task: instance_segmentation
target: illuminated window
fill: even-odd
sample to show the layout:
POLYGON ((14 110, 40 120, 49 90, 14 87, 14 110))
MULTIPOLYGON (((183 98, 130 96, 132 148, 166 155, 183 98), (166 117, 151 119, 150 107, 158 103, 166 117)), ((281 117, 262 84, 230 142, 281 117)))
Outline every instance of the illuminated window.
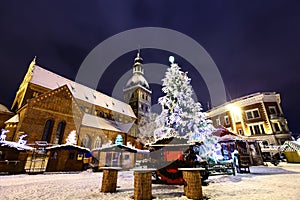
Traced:
POLYGON ((229 125, 230 123, 229 118, 226 114, 226 116, 224 116, 225 125, 229 125))
POLYGON ((264 134, 265 134, 265 132, 264 125, 262 124, 253 124, 255 125, 251 125, 249 126, 251 134, 251 135, 264 134))
POLYGON ((216 120, 216 124, 217 126, 221 125, 220 120, 218 117, 216 120))

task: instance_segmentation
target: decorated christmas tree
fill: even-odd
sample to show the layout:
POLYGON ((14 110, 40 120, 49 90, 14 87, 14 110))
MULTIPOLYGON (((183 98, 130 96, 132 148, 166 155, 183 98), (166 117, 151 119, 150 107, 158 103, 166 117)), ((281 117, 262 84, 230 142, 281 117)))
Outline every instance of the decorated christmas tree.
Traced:
POLYGON ((200 103, 195 101, 192 97, 193 93, 192 87, 190 83, 191 79, 187 76, 187 72, 183 72, 179 66, 174 61, 174 57, 170 56, 171 65, 168 69, 163 80, 163 86, 162 90, 165 96, 159 98, 158 102, 162 107, 162 113, 157 117, 156 122, 159 128, 156 129, 154 133, 156 139, 175 136, 185 138, 189 140, 189 142, 198 142, 202 143, 202 150, 197 153, 204 155, 206 155, 213 150, 216 143, 216 138, 211 134, 214 129, 211 123, 211 121, 206 119, 206 114, 202 111, 202 107, 200 103))
POLYGON ((121 135, 119 134, 118 134, 115 141, 115 144, 119 145, 123 145, 123 139, 121 135))

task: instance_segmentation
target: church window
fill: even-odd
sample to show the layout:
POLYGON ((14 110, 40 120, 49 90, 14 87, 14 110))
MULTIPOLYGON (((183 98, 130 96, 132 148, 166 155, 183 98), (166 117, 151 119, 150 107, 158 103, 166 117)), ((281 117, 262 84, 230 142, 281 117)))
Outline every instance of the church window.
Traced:
POLYGON ((82 139, 81 146, 83 146, 87 148, 91 147, 90 146, 90 137, 87 135, 85 135, 82 139))
POLYGON ((145 95, 143 93, 142 95, 142 99, 145 99, 145 95))
POLYGON ((102 111, 100 111, 99 114, 100 117, 104 117, 102 116, 104 115, 102 111))
POLYGON ((55 120, 50 119, 46 121, 44 128, 43 136, 42 137, 42 141, 48 141, 46 142, 50 143, 50 137, 52 132, 54 121, 55 120))
POLYGON ((100 148, 102 145, 102 141, 100 137, 97 137, 94 144, 94 148, 100 148))
POLYGON ((54 144, 61 144, 62 142, 64 132, 65 128, 65 124, 67 124, 63 121, 59 123, 56 131, 56 137, 54 141, 54 144))

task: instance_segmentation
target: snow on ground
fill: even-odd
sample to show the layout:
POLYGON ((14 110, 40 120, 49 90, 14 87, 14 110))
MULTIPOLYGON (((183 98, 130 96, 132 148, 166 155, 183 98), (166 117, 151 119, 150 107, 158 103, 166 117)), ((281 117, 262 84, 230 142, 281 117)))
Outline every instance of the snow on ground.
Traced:
MULTIPOLYGON (((121 171, 118 175, 118 187, 116 193, 108 194, 100 192, 102 176, 101 172, 95 173, 88 171, 78 173, 48 173, 40 175, 12 175, 0 176, 0 199, 13 200, 35 200, 40 199, 63 200, 95 200, 103 199, 107 200, 111 199, 126 200, 132 199, 133 195, 133 171, 121 171)), ((208 186, 202 186, 203 193, 206 199, 217 200, 232 200, 236 199, 241 200, 260 200, 264 199, 271 200, 279 200, 283 199, 296 200, 300 199, 300 164, 280 163, 278 167, 270 164, 268 167, 262 166, 251 167, 251 174, 239 174, 236 176, 229 175, 208 177, 208 186)), ((183 186, 152 184, 152 193, 155 199, 180 200, 187 200, 183 193, 183 186)))

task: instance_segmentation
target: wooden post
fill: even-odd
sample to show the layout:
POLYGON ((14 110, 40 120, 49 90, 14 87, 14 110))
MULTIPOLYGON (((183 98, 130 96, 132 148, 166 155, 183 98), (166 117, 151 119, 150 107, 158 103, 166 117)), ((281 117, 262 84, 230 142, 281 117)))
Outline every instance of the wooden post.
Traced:
POLYGON ((117 167, 104 167, 100 168, 103 170, 103 176, 102 181, 101 192, 105 193, 109 193, 116 192, 117 182, 118 174, 118 170, 121 170, 121 168, 117 167))
POLYGON ((155 169, 143 168, 141 169, 133 169, 134 173, 134 200, 151 200, 152 198, 152 171, 155 171, 155 169))
POLYGON ((183 171, 184 187, 184 192, 185 196, 191 199, 199 200, 203 198, 202 191, 201 175, 200 172, 202 170, 206 170, 203 168, 180 168, 177 170, 179 170, 183 171))

